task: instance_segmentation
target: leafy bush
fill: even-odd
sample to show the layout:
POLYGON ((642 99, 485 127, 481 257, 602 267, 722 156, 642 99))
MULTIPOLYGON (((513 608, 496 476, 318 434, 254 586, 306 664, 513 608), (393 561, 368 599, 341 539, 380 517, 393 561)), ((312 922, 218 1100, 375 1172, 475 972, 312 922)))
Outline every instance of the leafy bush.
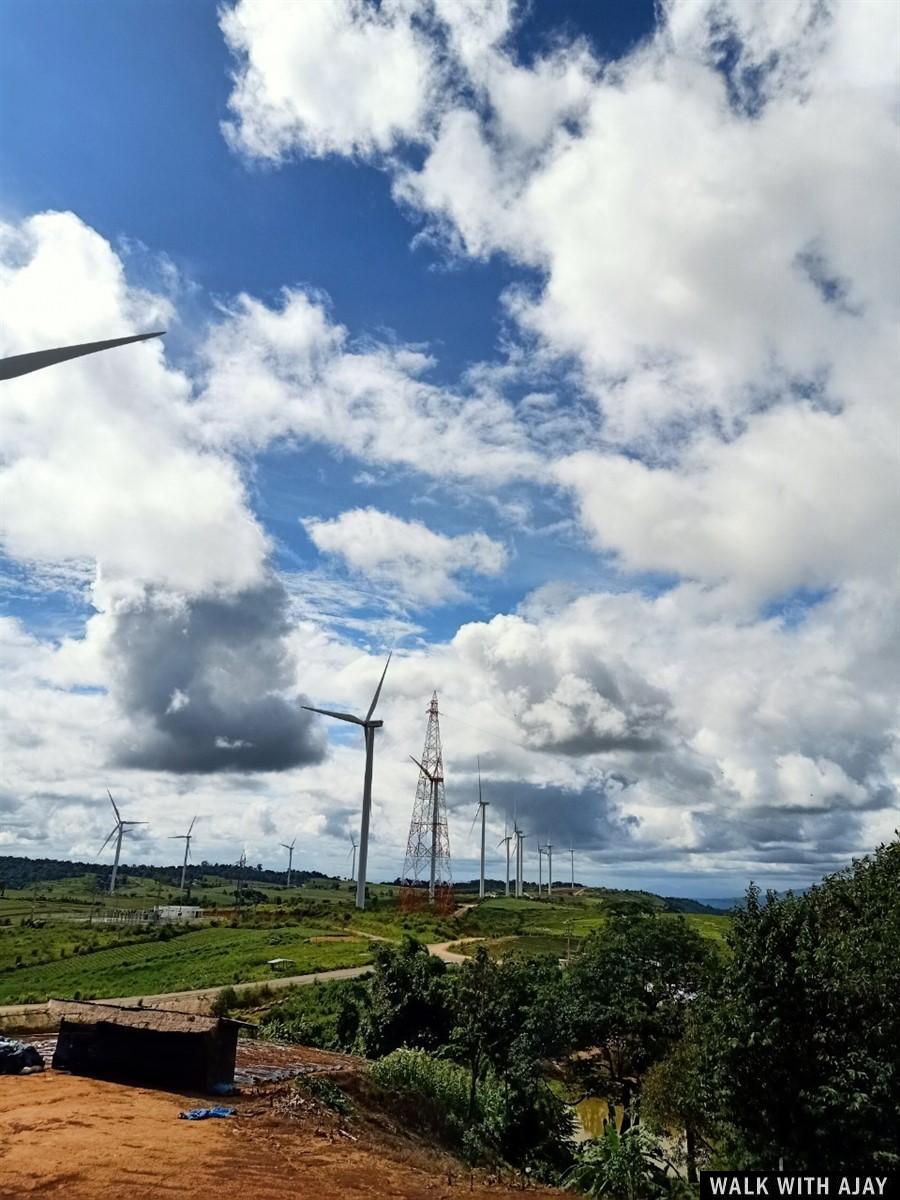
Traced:
POLYGON ((606 1126, 602 1137, 582 1144, 576 1162, 565 1178, 565 1187, 593 1197, 605 1196, 609 1200, 656 1200, 693 1194, 684 1181, 667 1173, 667 1164, 659 1143, 644 1127, 634 1124, 620 1134, 611 1121, 606 1126))
POLYGON ((260 1023, 260 1036, 273 1040, 293 1042, 324 1049, 350 1052, 356 1048, 361 1006, 366 1002, 367 984, 355 981, 333 981, 295 989, 269 1011, 260 1023))
POLYGON ((469 1119, 469 1076, 466 1070, 454 1063, 440 1059, 422 1050, 404 1048, 396 1050, 375 1062, 371 1069, 371 1077, 378 1086, 395 1095, 413 1101, 419 1123, 431 1129, 452 1145, 461 1146, 469 1119))
POLYGON ((352 1107, 349 1099, 346 1095, 333 1081, 322 1075, 312 1075, 307 1077, 296 1080, 295 1086, 301 1091, 312 1097, 326 1107, 343 1114, 349 1113, 352 1107))
POLYGON ((211 1006, 212 1013, 217 1016, 225 1016, 228 1012, 236 1007, 238 1002, 238 997, 234 987, 228 986, 219 991, 211 1006))

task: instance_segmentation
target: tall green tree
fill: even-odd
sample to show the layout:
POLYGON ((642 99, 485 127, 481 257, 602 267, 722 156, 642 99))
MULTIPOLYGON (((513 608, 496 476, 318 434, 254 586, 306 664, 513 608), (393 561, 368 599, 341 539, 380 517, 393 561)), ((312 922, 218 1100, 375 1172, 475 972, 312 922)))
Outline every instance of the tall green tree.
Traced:
POLYGON ((684 1031, 685 1013, 716 966, 716 951, 679 916, 613 915, 602 929, 589 938, 567 974, 567 1013, 574 1046, 586 1053, 574 1060, 585 1087, 623 1106, 626 1128, 636 1106, 643 1075, 652 1064, 662 1060, 684 1031))
POLYGON ((830 1170, 900 1166, 900 842, 895 841, 801 896, 761 898, 758 888, 750 888, 745 908, 737 913, 729 938, 733 952, 709 1013, 705 1034, 708 1071, 715 1085, 720 1118, 730 1123, 753 1160, 769 1168, 782 1157, 788 1169, 830 1170))
POLYGON ((446 985, 446 966, 443 961, 429 954, 426 947, 406 936, 399 947, 383 945, 376 950, 368 1000, 360 1020, 360 1036, 365 1053, 370 1057, 379 1057, 403 1046, 432 1050, 448 1041, 451 1021, 446 985))

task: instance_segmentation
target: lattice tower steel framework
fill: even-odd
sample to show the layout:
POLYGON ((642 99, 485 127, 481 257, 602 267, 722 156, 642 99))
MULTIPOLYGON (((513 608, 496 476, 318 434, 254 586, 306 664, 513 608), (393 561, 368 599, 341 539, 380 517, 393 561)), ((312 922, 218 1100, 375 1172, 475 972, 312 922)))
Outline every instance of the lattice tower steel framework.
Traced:
POLYGON ((432 906, 443 913, 454 909, 449 836, 444 787, 444 774, 437 693, 434 692, 428 710, 428 721, 414 803, 402 876, 401 907, 408 911, 432 906))

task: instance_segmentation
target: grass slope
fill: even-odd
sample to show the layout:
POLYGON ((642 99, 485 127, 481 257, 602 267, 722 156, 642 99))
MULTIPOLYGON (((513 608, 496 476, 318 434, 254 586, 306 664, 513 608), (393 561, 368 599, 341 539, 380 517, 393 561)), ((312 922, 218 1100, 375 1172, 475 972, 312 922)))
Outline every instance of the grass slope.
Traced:
POLYGON ((337 942, 309 942, 311 936, 327 934, 328 930, 294 926, 281 929, 248 929, 208 928, 186 933, 167 941, 153 941, 104 949, 68 959, 6 971, 0 974, 0 1003, 40 1002, 52 996, 60 998, 133 996, 210 987, 272 978, 265 961, 278 956, 295 960, 294 974, 363 964, 371 960, 371 942, 362 939, 337 942))

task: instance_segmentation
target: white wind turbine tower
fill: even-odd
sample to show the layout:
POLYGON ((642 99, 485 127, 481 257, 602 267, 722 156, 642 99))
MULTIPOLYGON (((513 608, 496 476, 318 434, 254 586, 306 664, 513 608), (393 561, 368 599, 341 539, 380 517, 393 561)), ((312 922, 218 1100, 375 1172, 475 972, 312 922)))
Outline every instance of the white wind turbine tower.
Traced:
POLYGON ((192 831, 197 817, 195 814, 185 835, 171 835, 169 840, 185 840, 185 848, 181 874, 180 889, 183 895, 185 888, 186 868, 189 861, 190 853, 190 845, 192 838, 192 831))
POLYGON ((348 859, 352 853, 351 883, 356 877, 356 863, 357 843, 354 836, 351 834, 351 850, 348 854, 348 859))
POLYGON ((542 892, 542 870, 543 856, 546 849, 539 844, 537 846, 539 858, 539 875, 538 896, 540 899, 542 892))
POLYGON ((516 839, 516 898, 522 898, 524 891, 524 842, 525 836, 524 831, 516 826, 514 832, 516 839))
POLYGON ((107 793, 115 814, 116 823, 112 830, 98 852, 98 857, 115 836, 116 841, 114 861, 109 888, 109 893, 113 895, 115 887, 121 851, 122 840, 126 827, 148 823, 144 821, 127 821, 122 819, 108 788, 107 793))
POLYGON ((571 870, 571 891, 573 895, 575 890, 574 871, 574 848, 570 848, 571 870))
POLYGON ((545 847, 548 863, 548 872, 547 895, 548 899, 552 899, 552 843, 548 842, 545 847))
POLYGON ((303 706, 306 710, 358 725, 363 728, 366 753, 359 846, 359 873, 357 882, 356 905, 358 909, 365 909, 365 897, 368 841, 371 801, 375 731, 383 726, 383 721, 372 719, 391 658, 390 653, 365 719, 351 714, 316 708, 309 706, 303 706))
POLYGON ((296 841, 296 835, 290 844, 282 843, 281 846, 288 850, 289 858, 288 862, 286 886, 289 890, 291 884, 292 858, 294 848, 296 841))
MULTIPOLYGON (((478 802, 472 824, 472 830, 480 812, 481 818, 480 876, 479 885, 479 899, 485 899, 485 848, 486 812, 489 802, 483 800, 480 770, 480 758, 478 764, 478 802)), ((508 883, 508 871, 507 873, 507 885, 508 883)))
POLYGON ((419 768, 429 781, 432 801, 431 822, 431 841, 429 891, 429 902, 434 904, 435 894, 437 853, 438 849, 439 821, 439 789, 444 780, 442 775, 433 774, 418 760, 410 755, 410 758, 419 768))
POLYGON ((505 895, 508 897, 510 893, 510 845, 513 835, 509 834, 507 825, 505 821, 505 830, 504 837, 498 842, 498 846, 505 844, 506 848, 506 872, 505 895))

